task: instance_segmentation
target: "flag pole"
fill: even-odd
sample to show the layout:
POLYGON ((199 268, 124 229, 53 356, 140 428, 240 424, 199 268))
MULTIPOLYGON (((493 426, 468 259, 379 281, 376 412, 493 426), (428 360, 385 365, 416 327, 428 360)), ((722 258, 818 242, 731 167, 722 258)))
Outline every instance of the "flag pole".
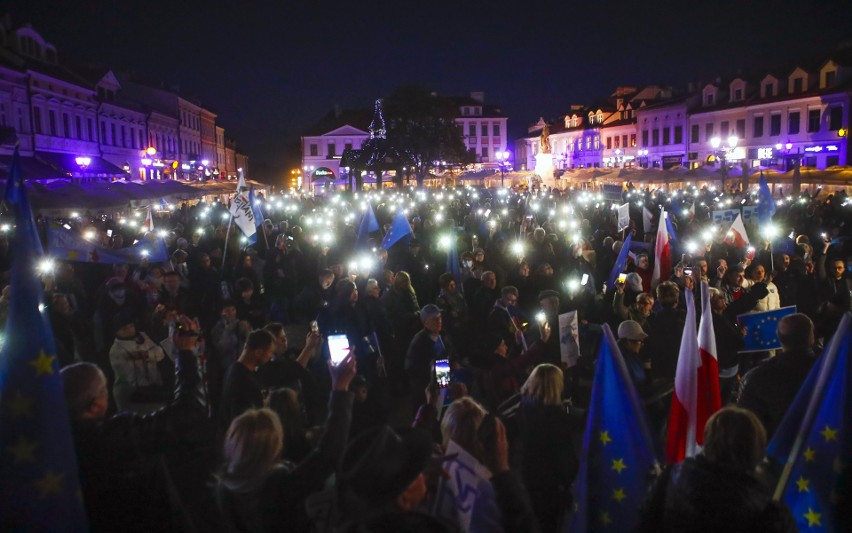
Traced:
POLYGON ((221 275, 224 276, 226 258, 227 254, 227 248, 232 224, 233 220, 233 214, 229 211, 229 222, 226 234, 226 237, 223 249, 222 258, 221 275))

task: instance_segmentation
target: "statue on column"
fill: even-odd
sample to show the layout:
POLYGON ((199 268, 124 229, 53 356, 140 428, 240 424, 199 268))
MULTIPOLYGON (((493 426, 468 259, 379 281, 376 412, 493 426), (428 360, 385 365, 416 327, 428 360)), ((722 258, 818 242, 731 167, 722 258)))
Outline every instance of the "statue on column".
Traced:
POLYGON ((549 140, 549 125, 545 124, 540 137, 540 153, 547 154, 551 154, 551 148, 549 140))

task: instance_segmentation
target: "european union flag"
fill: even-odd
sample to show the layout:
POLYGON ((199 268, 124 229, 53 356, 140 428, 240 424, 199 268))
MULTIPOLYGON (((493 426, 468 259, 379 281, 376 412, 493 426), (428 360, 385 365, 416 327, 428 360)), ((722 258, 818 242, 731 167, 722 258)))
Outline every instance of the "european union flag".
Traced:
POLYGON ((399 211, 394 219, 390 229, 382 241, 382 249, 387 250, 404 237, 411 234, 411 228, 403 211, 399 211))
MULTIPOLYGON (((251 185, 249 189, 249 194, 248 196, 254 218, 256 228, 258 228, 262 225, 264 220, 262 212, 259 206, 256 202, 253 185, 251 185)), ((253 235, 248 238, 248 242, 251 244, 257 243, 258 235, 262 230, 258 229, 253 235)))
POLYGON ((15 229, 12 239, 10 298, 9 313, 0 355, 0 531, 84 531, 88 528, 79 482, 74 448, 52 332, 44 306, 44 296, 40 280, 36 272, 36 259, 43 254, 22 178, 18 151, 16 147, 6 188, 5 202, 14 213, 15 229))
POLYGON ((457 237, 455 230, 451 233, 448 253, 447 257, 446 272, 451 273, 456 281, 458 292, 461 285, 461 276, 459 256, 458 254, 457 237))
POLYGON ((788 306, 777 310, 739 315, 737 317, 737 322, 740 327, 747 329, 744 338, 744 346, 739 353, 766 351, 782 348, 777 335, 777 323, 784 317, 796 313, 796 306, 788 306))
POLYGON ((841 503, 849 504, 849 495, 852 490, 852 461, 852 397, 848 388, 852 382, 852 366, 849 361, 852 342, 852 316, 848 312, 843 318, 831 342, 811 372, 767 449, 767 454, 785 465, 773 498, 785 501, 789 507, 800 531, 818 530, 825 531, 849 531, 852 526, 849 511, 841 512, 841 503))
POLYGON ((571 515, 569 531, 630 531, 636 527, 640 507, 644 501, 649 483, 649 476, 658 461, 654 454, 651 436, 646 423, 644 410, 610 328, 604 323, 602 341, 597 360, 582 452, 580 473, 576 485, 576 510, 571 515))
POLYGON ((361 219, 357 232, 356 241, 358 245, 364 245, 368 238, 369 233, 377 231, 381 228, 380 227, 377 220, 371 203, 367 202, 367 209, 361 219))
POLYGON ((776 211, 776 206, 769 187, 762 171, 761 170, 759 182, 759 190, 757 210, 758 219, 760 224, 764 224, 769 222, 776 211))
POLYGON ((627 264, 628 257, 632 240, 632 235, 630 233, 625 240, 608 278, 607 285, 608 290, 614 290, 616 280, 619 274, 625 271, 627 264))

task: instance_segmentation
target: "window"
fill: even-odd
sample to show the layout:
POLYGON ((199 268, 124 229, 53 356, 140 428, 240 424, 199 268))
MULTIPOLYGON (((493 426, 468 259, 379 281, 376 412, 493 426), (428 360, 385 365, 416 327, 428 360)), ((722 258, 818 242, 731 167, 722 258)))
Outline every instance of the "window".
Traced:
POLYGON ((470 125, 469 123, 469 137, 476 137, 476 128, 475 124, 471 123, 470 125))
POLYGON ((699 125, 695 124, 691 126, 691 143, 699 143, 700 129, 699 125))
POLYGON ((746 123, 745 119, 736 119, 736 134, 739 139, 744 139, 746 135, 745 133, 746 127, 746 123))
POLYGON ((599 150, 600 148, 600 138, 599 136, 595 136, 594 139, 594 148, 595 150, 599 150))
POLYGON ((837 131, 843 127, 843 108, 839 106, 834 106, 829 108, 829 131, 837 131))
POLYGON ((487 159, 489 156, 489 150, 487 146, 483 146, 485 147, 482 147, 482 157, 483 159, 487 159))
POLYGON ((720 125, 720 135, 723 137, 727 137, 729 134, 729 121, 722 121, 720 125))
POLYGON ((345 143, 345 150, 351 150, 353 145, 352 144, 350 141, 349 143, 345 143))
POLYGON ((72 137, 72 133, 70 125, 70 117, 67 113, 63 113, 62 117, 63 121, 63 135, 68 138, 72 137))
POLYGON ((90 117, 87 121, 88 139, 90 141, 96 141, 94 130, 93 120, 90 117))
POLYGON ((145 148, 143 138, 143 134, 141 129, 139 130, 138 131, 138 145, 139 149, 141 149, 145 148))
POLYGON ((483 137, 487 137, 488 135, 488 125, 486 124, 481 124, 481 136, 483 137))
MULTIPOLYGON (((622 146, 626 148, 627 146, 628 148, 628 136, 629 135, 625 134, 622 137, 622 146)), ((635 133, 634 135, 634 141, 635 141, 635 133)), ((634 146, 635 146, 635 142, 634 142, 634 146)))
POLYGON ((660 140, 659 136, 660 132, 659 129, 653 129, 652 132, 652 146, 659 146, 660 142, 660 140))
POLYGON ((311 144, 310 147, 310 155, 313 156, 317 156, 318 154, 318 145, 316 144, 311 144))
POLYGON ((499 137, 500 135, 500 125, 498 124, 493 124, 492 127, 492 135, 496 137, 499 137))
POLYGON ((775 87, 773 83, 772 82, 768 82, 764 84, 764 97, 774 97, 775 95, 775 87))
POLYGON ((779 136, 781 133, 781 117, 780 112, 776 114, 772 114, 770 118, 770 136, 779 136))
POLYGON ((80 116, 75 116, 75 118, 76 138, 82 139, 83 137, 82 120, 80 116))
POLYGON ((35 133, 40 134, 43 132, 41 108, 37 106, 33 106, 33 120, 35 129, 35 133))
POLYGON ((636 147, 637 143, 636 142, 636 134, 631 134, 630 136, 631 142, 630 146, 632 147, 636 147))
POLYGON ((126 147, 127 147, 127 137, 126 126, 122 125, 121 128, 121 146, 126 147))
POLYGON ((649 134, 648 130, 643 130, 642 133, 642 146, 648 147, 649 143, 649 134))
POLYGON ((670 144, 670 128, 668 127, 664 127, 662 131, 662 145, 666 145, 670 144))
POLYGON ((612 137, 608 136, 607 138, 606 136, 606 149, 611 150, 612 148, 612 137))
POLYGON ((674 144, 678 144, 683 143, 683 133, 682 126, 675 126, 674 131, 674 144))
POLYGON ((714 95, 713 93, 709 93, 705 95, 705 104, 706 106, 710 106, 714 104, 714 95))
POLYGON ((753 131, 753 135, 755 138, 759 138, 763 136, 764 124, 764 116, 755 116, 754 118, 753 131))
POLYGON ((835 70, 833 70, 825 72, 825 87, 830 87, 834 86, 836 79, 836 74, 837 74, 835 70))
POLYGON ((50 135, 55 136, 57 135, 57 127, 56 114, 54 110, 49 110, 48 115, 49 113, 49 131, 50 135))
POLYGON ((115 124, 111 122, 110 127, 110 143, 113 147, 117 145, 117 129, 115 124))
POLYGON ((705 140, 709 142, 709 140, 713 137, 714 133, 714 124, 712 123, 707 123, 705 126, 705 140))
POLYGON ((835 155, 831 156, 827 156, 826 159, 826 165, 827 167, 838 166, 839 164, 839 156, 835 155))
POLYGON ((804 82, 803 78, 799 77, 793 80, 793 93, 799 93, 803 92, 803 82, 804 82))
MULTIPOLYGON (((789 112, 788 117, 788 134, 798 134, 800 131, 800 112, 797 111, 793 112, 789 112)), ((779 135, 780 133, 780 127, 779 129, 779 135)))
POLYGON ((810 133, 819 131, 820 127, 820 114, 821 114, 819 109, 813 109, 808 111, 808 132, 810 133))
POLYGON ((615 137, 614 135, 613 142, 614 148, 620 148, 621 146, 621 141, 620 137, 616 135, 615 137))
POLYGON ((333 159, 336 155, 336 145, 332 143, 331 142, 328 146, 328 157, 333 159))
POLYGON ((734 96, 733 101, 738 101, 742 100, 743 96, 743 92, 741 88, 738 88, 734 90, 734 96))
POLYGON ((107 145, 107 136, 106 123, 102 121, 101 124, 101 144, 107 145))

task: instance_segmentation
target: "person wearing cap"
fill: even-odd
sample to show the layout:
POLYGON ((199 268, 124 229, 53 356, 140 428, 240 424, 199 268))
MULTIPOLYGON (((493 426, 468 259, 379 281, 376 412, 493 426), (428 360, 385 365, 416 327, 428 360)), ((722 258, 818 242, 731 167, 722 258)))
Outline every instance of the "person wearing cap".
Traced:
POLYGON ((421 309, 420 318, 423 328, 415 334, 408 347, 405 358, 405 369, 410 386, 409 391, 411 395, 412 407, 416 408, 425 402, 424 390, 432 378, 434 362, 438 359, 448 359, 451 365, 455 363, 456 355, 452 344, 443 331, 443 320, 440 308, 433 304, 428 304, 421 309))
POLYGON ((627 320, 620 323, 617 330, 618 338, 618 345, 626 363, 628 371, 633 382, 640 391, 646 389, 651 382, 651 362, 640 355, 640 353, 648 336, 637 321, 627 320))

